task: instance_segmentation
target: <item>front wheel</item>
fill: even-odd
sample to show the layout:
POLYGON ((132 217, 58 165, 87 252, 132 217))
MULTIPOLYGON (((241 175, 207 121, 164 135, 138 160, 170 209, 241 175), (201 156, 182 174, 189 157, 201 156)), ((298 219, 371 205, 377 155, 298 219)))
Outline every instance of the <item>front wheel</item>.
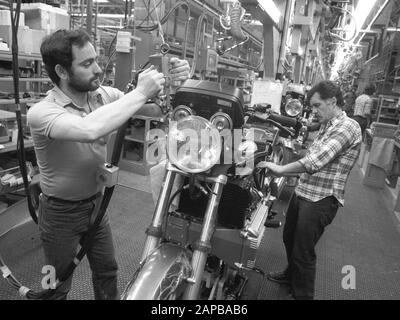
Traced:
POLYGON ((145 262, 137 271, 128 284, 122 295, 122 300, 167 300, 179 298, 183 293, 186 283, 186 279, 190 277, 192 272, 192 268, 190 262, 190 252, 179 246, 172 244, 166 243, 161 245, 148 256, 145 262))

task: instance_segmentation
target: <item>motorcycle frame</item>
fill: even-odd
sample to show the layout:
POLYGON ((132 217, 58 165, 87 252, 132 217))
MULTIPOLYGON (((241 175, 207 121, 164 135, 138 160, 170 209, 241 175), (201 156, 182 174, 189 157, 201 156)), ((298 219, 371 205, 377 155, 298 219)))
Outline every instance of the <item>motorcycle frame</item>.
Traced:
MULTIPOLYGON (((212 250, 212 246, 211 241, 217 226, 216 224, 219 204, 224 186, 228 181, 228 176, 224 173, 222 174, 207 175, 207 173, 196 174, 196 179, 211 184, 211 190, 203 219, 201 225, 199 235, 191 246, 193 250, 191 256, 186 255, 187 261, 191 269, 188 275, 183 278, 185 282, 182 299, 189 300, 199 299, 199 295, 203 279, 203 275, 208 257, 212 250)), ((164 246, 165 234, 163 229, 165 220, 169 212, 169 208, 172 190, 174 186, 177 176, 192 177, 193 174, 182 171, 168 161, 166 165, 166 170, 163 181, 161 190, 151 222, 146 231, 146 238, 144 247, 140 261, 140 268, 144 267, 150 256, 155 257, 160 257, 160 248, 164 246)), ((242 231, 242 236, 251 238, 257 240, 256 232, 264 223, 258 215, 253 224, 246 229, 242 231)), ((186 250, 183 245, 177 246, 172 247, 166 246, 163 253, 170 254, 169 262, 173 260, 175 255, 186 250)), ((273 146, 279 143, 278 131, 274 131, 275 135, 271 144, 273 146)), ((240 263, 235 267, 240 269, 245 266, 240 263)), ((158 274, 162 273, 162 269, 158 269, 158 274)), ((267 198, 270 199, 274 198, 269 194, 267 198)), ((277 184, 282 184, 282 180, 277 184)))

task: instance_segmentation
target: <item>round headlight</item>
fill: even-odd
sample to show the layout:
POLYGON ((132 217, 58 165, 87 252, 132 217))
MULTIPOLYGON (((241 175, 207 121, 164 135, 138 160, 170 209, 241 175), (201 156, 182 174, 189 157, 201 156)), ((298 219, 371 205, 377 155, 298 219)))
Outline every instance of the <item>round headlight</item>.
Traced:
POLYGON ((231 130, 233 127, 233 123, 231 118, 228 114, 221 112, 216 112, 210 119, 211 123, 220 131, 224 130, 222 129, 227 129, 231 130))
POLYGON ((206 171, 219 162, 221 151, 221 139, 218 130, 207 120, 198 116, 189 116, 177 121, 170 122, 168 137, 168 156, 170 162, 183 171, 193 173, 197 173, 206 171))
POLYGON ((188 116, 193 115, 193 111, 188 107, 184 105, 179 105, 173 110, 172 114, 172 118, 174 121, 178 121, 188 116))
POLYGON ((302 113, 303 107, 303 106, 299 100, 297 99, 290 99, 285 106, 285 110, 288 115, 294 117, 295 117, 302 113))

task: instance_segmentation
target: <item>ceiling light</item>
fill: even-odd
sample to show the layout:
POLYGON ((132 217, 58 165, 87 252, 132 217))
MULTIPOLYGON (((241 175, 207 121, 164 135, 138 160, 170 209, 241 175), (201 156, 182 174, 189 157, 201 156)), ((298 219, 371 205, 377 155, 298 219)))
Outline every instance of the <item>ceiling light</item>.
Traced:
POLYGON ((374 6, 377 0, 362 0, 364 1, 359 1, 357 7, 354 12, 354 17, 356 21, 356 23, 359 29, 362 29, 362 27, 364 23, 374 6))

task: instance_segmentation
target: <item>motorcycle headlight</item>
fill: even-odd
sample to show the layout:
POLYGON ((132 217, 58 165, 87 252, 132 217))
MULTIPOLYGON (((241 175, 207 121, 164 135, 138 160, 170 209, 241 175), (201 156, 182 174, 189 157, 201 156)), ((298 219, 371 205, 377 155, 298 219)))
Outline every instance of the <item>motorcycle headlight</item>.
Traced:
POLYGON ((189 116, 177 121, 171 121, 168 136, 168 146, 167 151, 170 162, 183 171, 191 173, 197 173, 206 171, 219 162, 221 151, 221 139, 218 131, 210 121, 198 116, 189 116))
POLYGON ((221 112, 217 112, 210 118, 210 122, 220 131, 224 130, 222 129, 227 129, 231 130, 233 127, 233 122, 231 118, 228 114, 221 112))
POLYGON ((188 107, 184 105, 179 105, 173 110, 172 115, 172 119, 176 121, 178 121, 188 116, 193 115, 193 110, 188 107))
POLYGON ((303 106, 299 100, 297 99, 290 99, 285 106, 285 110, 288 115, 294 117, 295 117, 302 113, 303 107, 303 106))

